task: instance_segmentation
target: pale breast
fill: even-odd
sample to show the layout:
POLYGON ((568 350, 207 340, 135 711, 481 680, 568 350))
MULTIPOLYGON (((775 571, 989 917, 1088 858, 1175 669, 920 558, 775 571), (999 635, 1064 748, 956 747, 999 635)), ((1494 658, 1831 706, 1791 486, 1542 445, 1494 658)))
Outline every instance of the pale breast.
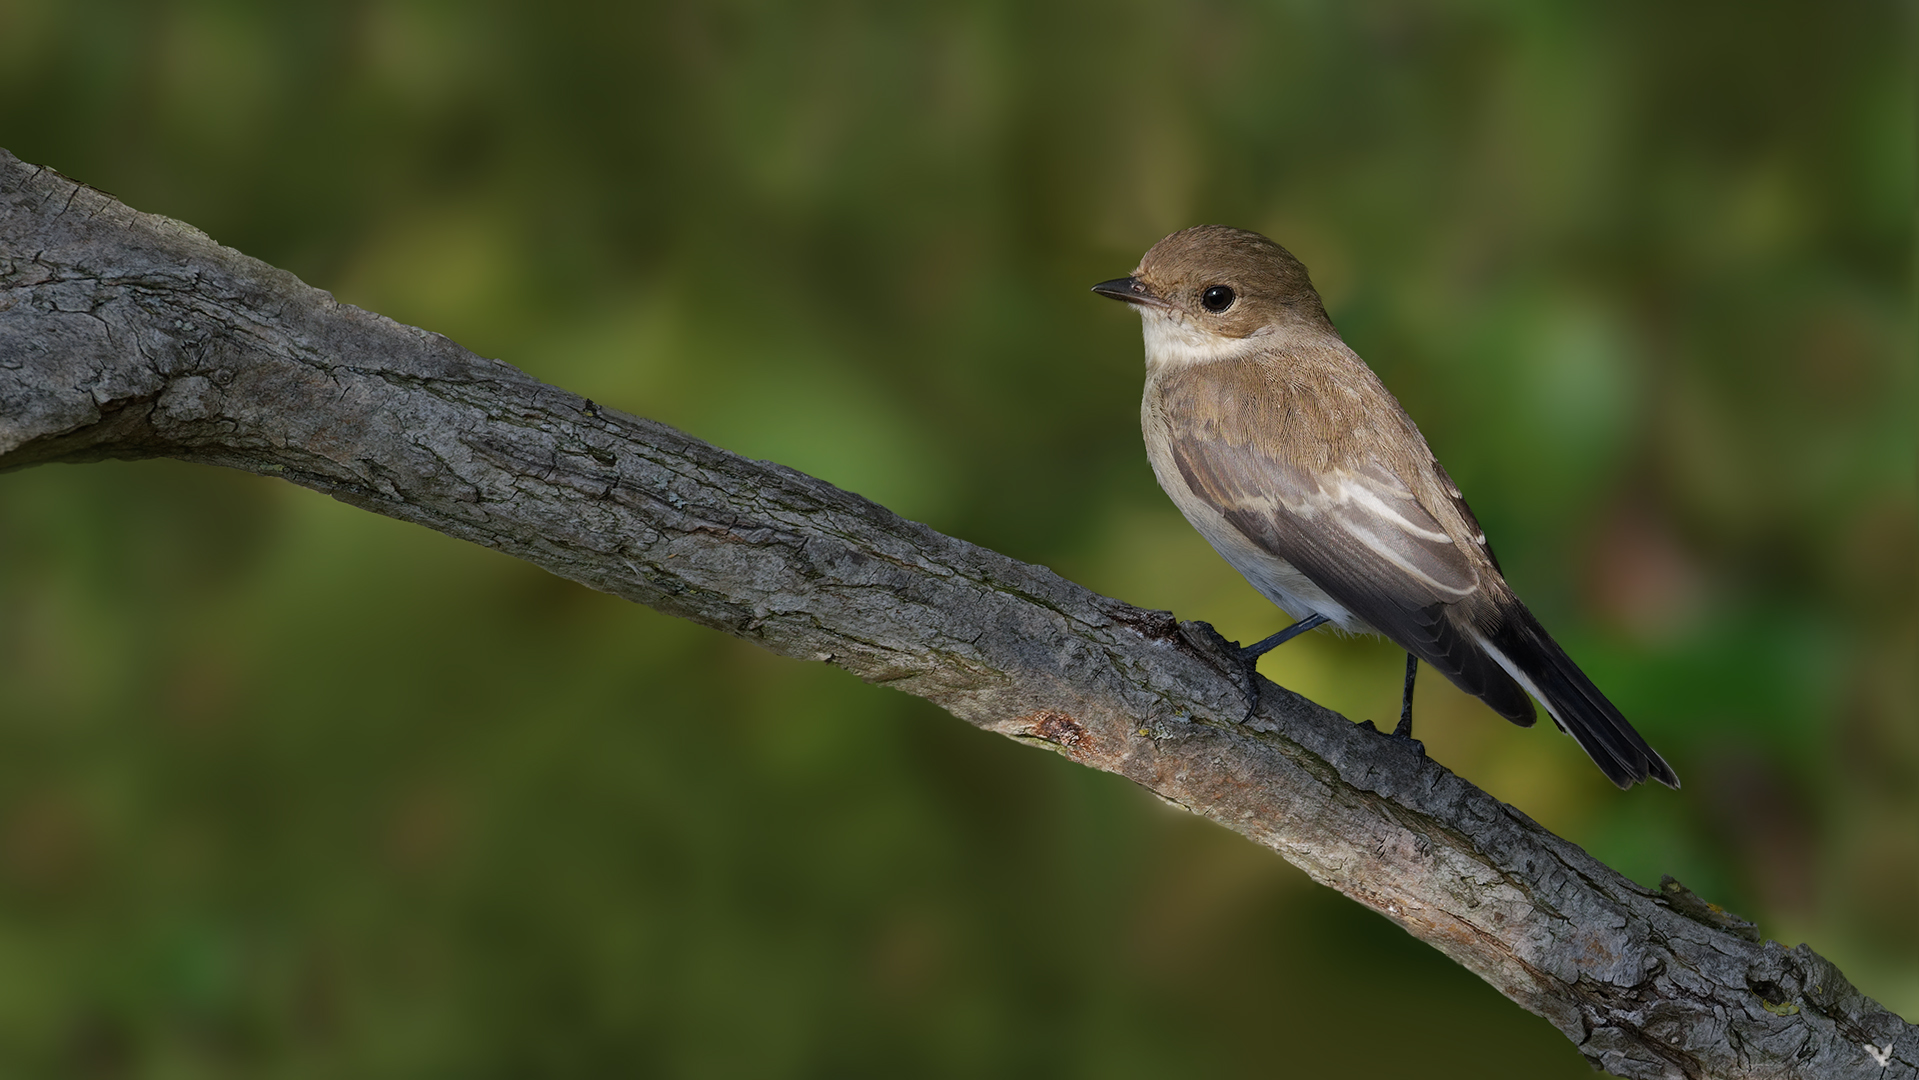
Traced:
POLYGON ((1162 406, 1163 381, 1149 373, 1142 401, 1142 429, 1147 455, 1157 481, 1183 515, 1211 546, 1262 595, 1296 619, 1319 613, 1339 627, 1352 632, 1375 633, 1373 629, 1324 592, 1286 560, 1264 550, 1226 520, 1220 511, 1191 489, 1178 468, 1171 446, 1171 429, 1162 406))

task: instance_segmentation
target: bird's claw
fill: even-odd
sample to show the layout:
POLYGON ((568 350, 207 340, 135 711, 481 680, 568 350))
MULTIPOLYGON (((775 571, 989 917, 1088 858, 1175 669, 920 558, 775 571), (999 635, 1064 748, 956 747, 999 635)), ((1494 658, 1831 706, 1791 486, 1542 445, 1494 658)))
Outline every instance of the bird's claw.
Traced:
POLYGON ((1250 723, 1256 714, 1261 695, 1260 680, 1256 665, 1259 652, 1246 649, 1225 639, 1209 624, 1198 621, 1185 621, 1178 625, 1177 633, 1240 690, 1246 702, 1246 709, 1239 723, 1250 723))
POLYGON ((1249 656, 1243 649, 1238 652, 1239 667, 1238 678, 1233 679, 1240 687, 1246 699, 1247 705, 1246 711, 1240 722, 1244 724, 1251 723, 1257 711, 1261 695, 1261 678, 1257 670, 1257 654, 1249 656))

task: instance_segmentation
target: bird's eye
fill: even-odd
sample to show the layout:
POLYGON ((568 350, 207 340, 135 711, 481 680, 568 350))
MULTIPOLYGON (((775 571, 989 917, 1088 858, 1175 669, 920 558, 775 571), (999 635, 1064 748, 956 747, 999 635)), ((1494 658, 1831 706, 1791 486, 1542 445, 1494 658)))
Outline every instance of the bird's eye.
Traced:
POLYGON ((1224 285, 1215 285, 1207 288, 1202 292, 1201 301, 1202 305, 1207 311, 1215 313, 1223 312, 1233 304, 1236 298, 1234 290, 1224 285))

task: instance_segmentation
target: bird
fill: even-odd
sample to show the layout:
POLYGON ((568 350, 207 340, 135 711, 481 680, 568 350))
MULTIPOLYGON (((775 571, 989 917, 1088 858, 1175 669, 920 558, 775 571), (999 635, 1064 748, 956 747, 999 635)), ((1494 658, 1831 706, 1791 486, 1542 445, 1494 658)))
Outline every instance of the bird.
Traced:
POLYGON ((1203 224, 1173 233, 1152 246, 1129 276, 1098 283, 1091 291, 1133 306, 1141 316, 1147 369, 1140 417, 1148 458, 1160 485, 1191 524, 1253 587, 1297 622, 1240 652, 1249 674, 1258 657, 1286 640, 1329 623, 1343 631, 1383 635, 1408 654, 1400 723, 1394 734, 1410 738, 1413 685, 1421 660, 1517 726, 1533 726, 1537 699, 1560 730, 1572 736, 1605 775, 1623 790, 1650 778, 1677 789, 1677 775, 1553 639, 1509 586, 1478 519, 1401 404, 1337 332, 1302 262, 1258 232, 1203 224))

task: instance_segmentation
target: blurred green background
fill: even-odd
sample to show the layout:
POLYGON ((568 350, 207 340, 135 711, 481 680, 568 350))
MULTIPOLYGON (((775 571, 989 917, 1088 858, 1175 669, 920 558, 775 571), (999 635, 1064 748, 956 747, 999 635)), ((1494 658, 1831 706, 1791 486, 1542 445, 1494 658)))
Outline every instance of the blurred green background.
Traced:
MULTIPOLYGON (((1421 735, 1434 757, 1647 884, 1668 872, 1789 944, 1807 940, 1891 1009, 1919 1017, 1919 721, 1915 721, 1914 9, 1912 3, 768 3, 0 2, 0 145, 284 268, 319 287, 609 404, 801 469, 1106 593, 1255 639, 1282 623, 1182 522, 1152 481, 1138 439, 1138 319, 1087 292, 1175 227, 1219 221, 1267 231, 1310 265, 1338 325, 1399 396, 1469 495, 1522 595, 1685 778, 1684 790, 1613 791, 1568 738, 1510 727, 1436 678, 1423 681, 1421 735)), ((1246 842, 1114 779, 976 731, 920 702, 590 592, 509 560, 273 481, 167 461, 34 469, 0 476, 0 1067, 10 1075, 117 1076, 1590 1076, 1566 1040, 1424 946, 1246 842)), ((1313 635, 1269 657, 1268 675, 1358 719, 1393 717, 1401 659, 1388 644, 1313 635)))

